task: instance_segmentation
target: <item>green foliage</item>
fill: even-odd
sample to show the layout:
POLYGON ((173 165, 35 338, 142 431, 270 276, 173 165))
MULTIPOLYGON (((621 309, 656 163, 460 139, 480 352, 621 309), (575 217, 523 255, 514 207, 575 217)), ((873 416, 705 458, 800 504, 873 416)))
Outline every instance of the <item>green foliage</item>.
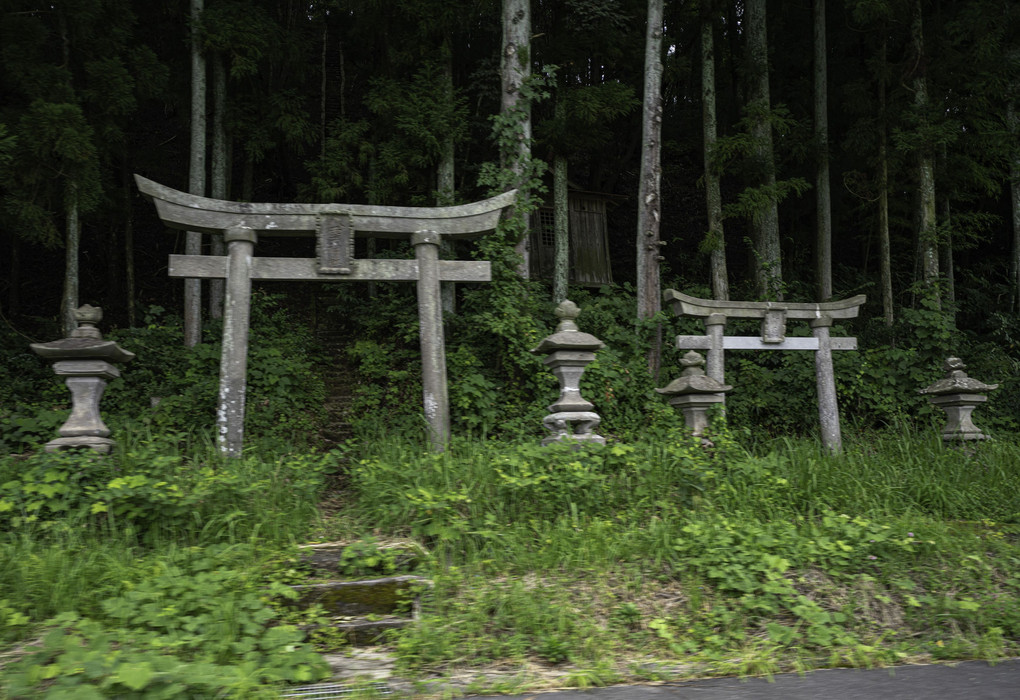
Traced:
POLYGON ((765 184, 755 187, 747 187, 738 194, 736 201, 724 205, 722 211, 724 218, 735 217, 743 217, 759 223, 772 205, 780 203, 792 194, 799 196, 812 187, 803 178, 791 178, 771 184, 765 184))
POLYGON ((674 546, 686 570, 695 573, 731 602, 729 609, 744 617, 750 625, 764 624, 770 638, 778 644, 825 648, 858 643, 852 623, 845 612, 828 610, 798 589, 795 572, 814 567, 833 577, 856 576, 866 564, 887 565, 898 556, 913 553, 920 542, 910 533, 895 533, 890 526, 878 524, 861 518, 826 510, 818 520, 765 521, 743 518, 732 520, 717 513, 711 513, 684 526, 674 546))
POLYGON ((492 370, 484 366, 482 361, 472 349, 465 345, 460 345, 447 355, 448 376, 457 378, 450 383, 449 392, 451 419, 454 424, 465 427, 469 433, 485 436, 499 425, 501 417, 500 404, 500 387, 497 381, 491 377, 492 370))
POLYGON ((264 60, 272 45, 279 42, 282 34, 272 17, 263 6, 244 2, 220 2, 203 9, 201 17, 200 35, 206 50, 221 53, 229 57, 229 69, 232 77, 239 78, 256 75, 260 62, 264 60))
POLYGON ((339 573, 345 576, 355 577, 392 575, 400 569, 406 569, 408 564, 408 558, 402 550, 396 547, 381 545, 375 536, 367 536, 345 545, 341 553, 338 568, 339 573))
POLYGON ((10 134, 6 124, 0 123, 0 170, 9 165, 13 158, 13 151, 17 144, 17 140, 16 136, 10 134))
POLYGON ((915 634, 947 655, 998 654, 1010 646, 1016 616, 1004 615, 1008 623, 978 612, 978 591, 993 583, 1005 600, 1015 601, 1020 592, 1016 577, 1004 573, 1016 546, 993 525, 987 543, 1010 551, 967 559, 974 542, 938 524, 945 518, 980 519, 982 512, 1008 523, 1017 520, 1017 499, 1007 485, 1016 478, 1016 468, 1005 455, 1015 453, 1015 445, 984 445, 975 456, 947 449, 925 436, 846 439, 846 456, 836 457, 800 441, 757 457, 742 451, 727 432, 716 428, 710 450, 683 440, 581 447, 521 445, 508 450, 490 443, 480 452, 457 443, 444 455, 418 455, 385 447, 358 461, 350 473, 356 506, 350 517, 428 539, 448 568, 434 573, 437 588, 427 600, 420 625, 401 633, 395 643, 406 663, 417 669, 439 670, 455 662, 524 661, 591 663, 624 647, 722 662, 758 639, 769 643, 754 654, 827 655, 828 663, 889 663, 904 658, 915 634), (647 608, 638 591, 663 598, 663 585, 678 585, 680 605, 667 610, 647 608), (964 625, 971 631, 945 648, 952 625, 964 625), (569 584, 558 584, 555 572, 575 571, 569 584), (532 601, 527 593, 538 585, 544 594, 532 601), (608 618, 587 608, 619 610, 608 618), (568 592, 583 586, 583 597, 568 592))
MULTIPOLYGON (((456 547, 498 547, 504 529, 540 522, 555 522, 566 513, 586 518, 609 518, 628 503, 652 513, 663 507, 671 512, 693 502, 710 470, 704 471, 703 461, 710 458, 679 431, 671 437, 663 436, 660 444, 626 445, 577 445, 558 443, 545 447, 532 443, 492 446, 483 451, 472 450, 470 444, 456 444, 443 454, 419 456, 405 452, 370 454, 351 466, 351 487, 357 495, 354 511, 384 527, 407 529, 413 534, 456 547)), ((727 454, 722 438, 715 459, 727 454)))
MULTIPOLYGON (((214 323, 207 324, 205 341, 192 348, 184 347, 181 321, 156 305, 145 309, 143 327, 115 330, 106 336, 137 356, 122 368, 122 376, 109 382, 100 407, 103 420, 116 432, 129 429, 148 429, 174 434, 207 431, 214 425, 220 362, 220 327, 214 323)), ((278 297, 256 292, 253 296, 245 421, 247 437, 298 445, 319 427, 326 388, 316 366, 318 359, 311 332, 283 308, 278 297)), ((0 369, 0 377, 9 376, 10 405, 6 400, 0 414, 0 451, 22 451, 57 437, 56 429, 68 416, 69 393, 53 377, 45 362, 26 351, 24 339, 13 337, 0 348, 10 364, 0 369)))
MULTIPOLYGON (((303 640, 304 634, 290 625, 268 626, 276 615, 258 581, 228 565, 237 553, 223 548, 184 550, 178 558, 160 563, 148 577, 130 586, 123 594, 102 601, 103 620, 84 618, 68 613, 50 620, 41 644, 17 663, 10 675, 12 693, 46 690, 46 697, 127 697, 150 698, 228 693, 240 697, 271 697, 267 684, 283 682, 311 682, 327 676, 328 664, 303 640)), ((294 593, 285 587, 272 587, 271 594, 294 593)))
POLYGON ((42 453, 23 458, 10 457, 0 460, 0 530, 13 530, 21 528, 49 531, 91 524, 113 527, 129 526, 141 533, 179 532, 219 532, 227 539, 253 522, 262 522, 267 537, 286 537, 296 525, 289 519, 310 509, 328 471, 335 468, 338 454, 308 455, 265 461, 253 455, 240 459, 227 459, 214 454, 209 446, 195 458, 186 458, 179 448, 182 437, 172 436, 145 442, 124 438, 112 456, 101 457, 89 451, 42 453))
POLYGON ((4 188, 0 209, 6 224, 20 236, 49 247, 56 246, 62 239, 58 223, 68 208, 76 207, 80 214, 96 209, 100 195, 99 163, 93 128, 89 123, 80 105, 73 102, 51 102, 38 98, 29 105, 13 128, 14 141, 8 166, 0 170, 0 183, 4 188), (52 177, 55 171, 61 177, 52 177))

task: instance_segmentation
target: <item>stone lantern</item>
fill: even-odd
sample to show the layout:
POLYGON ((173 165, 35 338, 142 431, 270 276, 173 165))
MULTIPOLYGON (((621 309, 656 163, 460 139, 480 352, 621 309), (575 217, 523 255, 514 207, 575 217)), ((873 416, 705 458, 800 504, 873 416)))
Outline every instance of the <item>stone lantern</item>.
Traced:
POLYGON ((548 355, 544 361, 560 382, 560 395, 558 400, 547 408, 552 412, 543 419, 544 427, 552 434, 541 441, 543 445, 567 439, 605 444, 605 438, 593 432, 601 421, 600 416, 593 411, 594 405, 581 397, 579 387, 581 377, 587 365, 594 361, 596 351, 604 347, 604 343, 592 335, 580 331, 575 321, 580 312, 578 306, 571 301, 565 300, 559 304, 555 312, 560 321, 555 332, 541 341, 531 352, 548 355))
POLYGON ((656 388, 655 391, 669 397, 669 403, 682 411, 687 427, 692 430, 694 436, 701 436, 708 425, 708 411, 712 406, 723 405, 725 398, 725 393, 731 390, 732 386, 723 384, 706 375, 704 368, 706 362, 703 356, 693 350, 686 353, 681 360, 682 370, 680 377, 674 380, 664 388, 656 388))
POLYGON ((947 415, 947 423, 943 430, 942 436, 944 441, 960 440, 964 441, 988 439, 972 421, 971 414, 978 404, 988 400, 984 393, 998 388, 999 384, 989 385, 969 377, 965 372, 966 366, 960 358, 950 357, 943 364, 946 376, 919 392, 927 395, 930 403, 943 409, 947 415))
POLYGON ((99 415, 99 403, 108 380, 119 377, 120 373, 113 363, 130 361, 136 355, 121 348, 114 341, 104 341, 96 325, 102 318, 101 308, 84 305, 74 313, 79 327, 67 338, 46 343, 31 344, 32 350, 45 359, 53 361, 53 369, 58 376, 64 377, 72 398, 72 410, 69 418, 58 431, 61 437, 46 444, 45 451, 50 452, 73 448, 89 448, 101 454, 108 454, 115 442, 108 437, 111 432, 99 415))

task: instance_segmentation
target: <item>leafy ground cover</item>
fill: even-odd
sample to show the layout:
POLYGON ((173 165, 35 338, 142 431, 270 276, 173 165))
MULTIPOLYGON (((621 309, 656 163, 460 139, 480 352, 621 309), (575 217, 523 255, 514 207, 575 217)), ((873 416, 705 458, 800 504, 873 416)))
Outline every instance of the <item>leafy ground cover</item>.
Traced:
POLYGON ((405 677, 423 681, 477 671, 500 671, 505 680, 488 689, 513 690, 549 683, 578 685, 731 673, 760 673, 838 665, 883 665, 919 660, 1004 657, 1020 652, 1020 445, 1009 436, 967 449, 945 449, 934 430, 915 432, 909 428, 847 436, 844 455, 830 456, 810 439, 758 440, 717 427, 708 448, 674 427, 602 446, 540 448, 534 442, 460 440, 443 454, 429 454, 412 440, 365 440, 325 454, 257 452, 242 460, 222 460, 202 439, 137 435, 124 440, 110 459, 76 454, 7 456, 0 461, 0 629, 7 697, 274 697, 281 685, 321 680, 329 672, 319 652, 345 649, 337 635, 305 636, 302 626, 316 616, 289 608, 290 588, 305 575, 294 545, 311 540, 354 541, 337 574, 395 573, 407 564, 381 547, 390 538, 415 543, 414 571, 432 578, 418 623, 385 639, 405 677))

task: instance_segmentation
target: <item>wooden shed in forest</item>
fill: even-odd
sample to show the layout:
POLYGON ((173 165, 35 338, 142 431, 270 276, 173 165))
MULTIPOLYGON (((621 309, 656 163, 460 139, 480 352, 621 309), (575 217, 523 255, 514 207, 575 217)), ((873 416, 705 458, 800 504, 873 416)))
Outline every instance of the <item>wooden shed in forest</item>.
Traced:
MULTIPOLYGON (((607 205, 619 197, 600 193, 572 190, 568 192, 569 250, 569 279, 572 284, 596 287, 613 282, 609 248, 607 218, 607 205)), ((555 242, 554 211, 550 200, 530 215, 530 273, 533 278, 549 279, 553 278, 555 259, 555 242)))

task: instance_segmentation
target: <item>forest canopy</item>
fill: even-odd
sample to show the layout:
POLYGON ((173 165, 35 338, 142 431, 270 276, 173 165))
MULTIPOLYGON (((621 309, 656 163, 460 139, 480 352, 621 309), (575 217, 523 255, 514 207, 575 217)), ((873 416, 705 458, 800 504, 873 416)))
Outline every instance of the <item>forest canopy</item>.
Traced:
MULTIPOLYGON (((245 201, 298 201, 425 205, 483 198, 485 164, 507 165, 492 126, 501 109, 500 66, 507 20, 496 0, 334 0, 307 2, 205 0, 199 13, 180 0, 5 1, 0 26, 0 305, 13 324, 55 317, 77 261, 80 302, 101 303, 115 324, 137 323, 143 307, 180 308, 181 284, 165 277, 166 254, 182 251, 184 237, 168 233, 133 187, 132 172, 187 192, 193 130, 194 43, 207 95, 201 115, 209 134, 203 155, 204 194, 245 201)), ((868 316, 892 318, 928 297, 964 328, 989 333, 1018 310, 1018 93, 1020 8, 1004 0, 747 0, 743 2, 663 2, 662 61, 660 268, 663 284, 712 296, 720 263, 731 298, 774 296, 810 301, 868 293, 868 316), (706 190, 717 187, 720 199, 706 206, 706 190)), ((647 0, 534 0, 528 4, 532 32, 517 56, 529 71, 530 144, 542 201, 553 205, 553 163, 561 163, 571 190, 607 196, 608 248, 616 285, 640 278, 635 260, 647 0)))

